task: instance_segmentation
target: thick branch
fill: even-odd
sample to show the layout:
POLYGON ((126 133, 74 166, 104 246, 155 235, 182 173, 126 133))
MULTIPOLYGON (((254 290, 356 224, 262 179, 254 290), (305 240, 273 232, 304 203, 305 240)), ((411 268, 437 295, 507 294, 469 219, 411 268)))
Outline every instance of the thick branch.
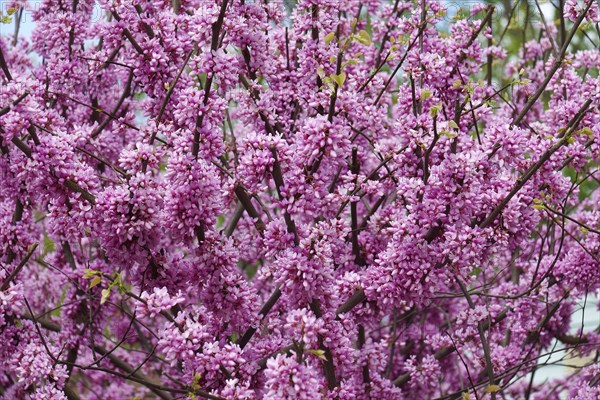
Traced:
MULTIPOLYGON (((553 154, 568 142, 577 126, 578 122, 576 122, 570 126, 564 136, 542 155, 539 160, 528 169, 517 181, 511 190, 480 225, 481 228, 485 228, 491 225, 508 203, 523 187, 553 154)), ((592 100, 588 99, 581 107, 574 119, 575 121, 580 121, 591 104, 592 100)))

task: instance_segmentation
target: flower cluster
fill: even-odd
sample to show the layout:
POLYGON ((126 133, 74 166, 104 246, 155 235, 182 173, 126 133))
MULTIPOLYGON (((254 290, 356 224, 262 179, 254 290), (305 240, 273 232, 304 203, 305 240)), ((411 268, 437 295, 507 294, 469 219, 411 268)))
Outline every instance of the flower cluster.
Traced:
POLYGON ((142 316, 149 316, 153 318, 159 313, 163 311, 167 311, 176 305, 183 302, 185 300, 181 293, 174 297, 170 296, 166 288, 154 288, 152 295, 144 291, 140 297, 145 302, 136 307, 136 311, 142 316))

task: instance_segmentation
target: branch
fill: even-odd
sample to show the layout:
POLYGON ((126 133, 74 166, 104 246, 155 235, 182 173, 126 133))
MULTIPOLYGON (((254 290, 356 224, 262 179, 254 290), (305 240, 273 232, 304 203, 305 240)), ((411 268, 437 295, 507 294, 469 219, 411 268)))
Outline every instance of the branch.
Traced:
POLYGON ((8 81, 14 80, 8 68, 2 49, 0 47, 0 67, 8 81))
MULTIPOLYGON (((479 35, 487 25, 491 18, 495 9, 496 8, 492 6, 488 6, 486 14, 482 20, 478 28, 471 36, 467 43, 464 47, 464 49, 468 49, 474 42, 479 35)), ((467 56, 467 52, 461 52, 459 57, 450 74, 451 77, 456 73, 458 69, 460 64, 465 60, 467 56)))
POLYGON ((5 280, 0 288, 0 291, 4 291, 8 289, 11 281, 13 280, 29 260, 31 256, 38 246, 37 242, 36 244, 30 246, 29 251, 17 266, 5 280))
MULTIPOLYGON (((489 342, 485 337, 485 331, 483 325, 480 320, 477 324, 477 328, 479 336, 482 346, 484 354, 485 365, 485 369, 488 376, 490 386, 494 385, 496 381, 494 376, 494 372, 493 365, 491 357, 491 352, 489 342)), ((468 303, 471 309, 475 309, 475 305, 468 291, 464 284, 458 276, 456 276, 456 280, 468 303)), ((496 398, 495 392, 492 392, 491 394, 492 400, 496 398)))
MULTIPOLYGON (((500 312, 493 321, 488 320, 482 321, 482 329, 485 331, 495 324, 499 323, 504 320, 507 316, 510 310, 511 309, 507 307, 500 312)), ((444 347, 440 349, 434 353, 434 358, 438 361, 448 356, 457 350, 455 346, 450 346, 448 347, 444 347)), ((394 386, 400 387, 407 383, 411 378, 410 373, 404 373, 399 376, 392 381, 394 386)), ((468 340, 472 337, 468 337, 467 340, 468 340)))
MULTIPOLYGON (((352 249, 355 259, 355 263, 358 265, 365 265, 365 261, 361 254, 358 238, 359 231, 358 226, 357 205, 357 201, 350 202, 351 216, 351 235, 352 249)), ((354 182, 355 187, 358 187, 358 177, 360 170, 360 165, 358 161, 358 150, 355 146, 352 151, 350 170, 355 177, 354 182)))
POLYGON ((592 100, 588 99, 582 106, 572 121, 576 121, 567 130, 564 136, 542 155, 539 160, 526 171, 517 181, 511 190, 480 225, 481 228, 485 228, 492 224, 496 218, 509 202, 553 154, 564 145, 567 144, 573 133, 577 125, 591 104, 592 100))
POLYGON ((104 112, 99 108, 98 108, 93 111, 99 111, 107 115, 107 116, 90 135, 91 138, 95 138, 101 133, 111 120, 116 119, 116 115, 126 98, 131 95, 131 86, 133 79, 133 71, 131 69, 122 95, 113 109, 112 113, 109 114, 104 112))
POLYGON ((164 400, 172 400, 173 398, 168 394, 156 388, 153 384, 149 385, 144 383, 145 382, 149 383, 148 378, 138 371, 139 372, 135 372, 133 367, 128 364, 122 360, 99 345, 94 345, 93 350, 103 356, 107 356, 110 361, 118 368, 128 373, 133 378, 137 381, 145 386, 159 397, 164 400))
MULTIPOLYGON (((224 19, 228 3, 228 0, 222 0, 218 18, 213 24, 212 27, 211 52, 215 52, 218 48, 219 42, 219 35, 224 19)), ((192 146, 192 155, 196 158, 198 157, 199 149, 200 133, 199 128, 202 128, 205 113, 201 111, 196 120, 196 125, 194 133, 194 138, 192 146)), ((213 72, 207 79, 205 86, 205 90, 203 103, 205 107, 208 103, 210 94, 210 90, 214 76, 213 72)))
MULTIPOLYGON (((261 322, 265 318, 282 294, 279 285, 263 306, 259 312, 259 316, 261 316, 261 322)), ((249 327, 244 334, 238 343, 241 349, 242 349, 248 344, 250 340, 256 332, 257 329, 253 327, 249 327)))
POLYGON ((30 93, 29 91, 25 91, 25 92, 14 100, 10 105, 5 107, 0 110, 0 117, 8 113, 13 107, 17 105, 29 95, 30 93))
POLYGON ((363 289, 357 289, 351 297, 336 310, 336 315, 338 316, 345 313, 350 311, 356 306, 364 301, 367 298, 363 289))
MULTIPOLYGON (((284 185, 284 182, 280 165, 278 158, 276 149, 274 146, 270 146, 270 150, 273 156, 274 160, 273 168, 272 169, 273 179, 275 183, 278 194, 279 199, 282 200, 281 190, 284 185)), ((295 244, 298 245, 299 243, 299 239, 295 223, 285 207, 284 214, 284 218, 286 225, 288 233, 293 234, 295 244)))
POLYGON ((576 21, 563 44, 558 55, 555 60, 549 72, 542 83, 534 94, 529 100, 519 114, 514 120, 511 125, 517 125, 521 123, 524 118, 542 94, 552 78, 561 65, 565 57, 567 49, 575 34, 578 28, 582 22, 594 2, 589 1, 588 4, 576 21))
POLYGON ((256 209, 255 208, 247 191, 240 183, 235 187, 234 191, 240 202, 250 217, 253 218, 255 226, 258 231, 262 235, 265 229, 265 225, 256 209))
MULTIPOLYGON (((335 373, 335 367, 333 361, 333 356, 329 347, 324 344, 324 340, 323 336, 319 332, 318 337, 319 348, 324 352, 325 358, 323 367, 329 390, 334 390, 338 385, 335 373)), ((322 314, 321 310, 320 303, 317 299, 313 299, 310 305, 310 308, 313 312, 317 318, 321 318, 322 314)))
POLYGON ((229 223, 224 231, 225 236, 227 237, 231 237, 236 228, 237 225, 244 211, 244 206, 239 201, 236 206, 236 208, 233 214, 229 223))

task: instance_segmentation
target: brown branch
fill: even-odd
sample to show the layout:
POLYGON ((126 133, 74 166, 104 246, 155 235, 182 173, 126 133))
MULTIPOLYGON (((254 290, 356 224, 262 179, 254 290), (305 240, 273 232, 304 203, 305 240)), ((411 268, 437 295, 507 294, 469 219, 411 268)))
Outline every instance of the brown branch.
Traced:
MULTIPOLYGON (((218 18, 212 25, 211 52, 215 52, 218 48, 219 44, 219 36, 221 28, 223 24, 228 2, 228 0, 222 0, 218 18)), ((200 132, 199 130, 202 126, 205 115, 204 111, 197 116, 196 125, 194 133, 194 137, 192 147, 192 155, 196 158, 198 157, 200 140, 200 132)), ((208 103, 211 88, 214 77, 214 73, 207 78, 205 86, 205 90, 203 103, 205 107, 208 103)))
POLYGON ((265 229, 265 225, 256 209, 252 203, 251 199, 246 189, 240 184, 235 186, 234 192, 247 213, 254 221, 255 226, 258 231, 262 235, 265 229))
MULTIPOLYGON (((264 319, 273 307, 280 297, 282 293, 281 294, 280 286, 278 286, 263 306, 259 312, 259 316, 261 316, 261 321, 264 319)), ((253 327, 249 327, 241 338, 238 344, 242 349, 248 344, 250 340, 256 332, 257 329, 253 327)))
MULTIPOLYGON (((334 390, 338 385, 335 373, 335 367, 333 361, 333 356, 329 347, 324 344, 324 340, 323 336, 319 332, 318 336, 318 340, 319 348, 324 352, 325 358, 323 362, 323 368, 328 385, 329 390, 334 390)), ((317 299, 313 299, 310 305, 310 308, 318 319, 322 317, 322 315, 320 303, 317 299)))
MULTIPOLYGON (((384 85, 384 86, 380 91, 373 104, 373 105, 377 105, 380 100, 385 92, 400 69, 403 64, 409 53, 417 42, 417 41, 422 34, 427 24, 428 23, 424 22, 420 26, 416 36, 405 51, 402 57, 394 70, 384 85)), ((371 80, 369 80, 362 86, 365 86, 371 80)), ((374 73, 376 73, 380 70, 378 70, 374 73)))
POLYGON ((10 72, 5 58, 3 52, 3 51, 0 47, 0 67, 8 81, 14 80, 10 72))
POLYGON ((244 210, 244 206, 239 201, 236 206, 236 208, 233 214, 229 223, 224 231, 225 236, 228 237, 232 236, 240 219, 243 214, 244 210))
POLYGON ((372 217, 385 201, 387 199, 387 195, 383 195, 373 204, 368 212, 365 216, 358 228, 359 232, 365 229, 367 229, 366 228, 371 217, 372 217))
MULTIPOLYGON (((479 35, 487 25, 491 18, 495 9, 495 6, 488 6, 486 14, 483 19, 482 19, 478 28, 471 36, 467 43, 464 47, 464 49, 468 49, 475 41, 479 35)), ((459 57, 450 74, 451 77, 456 73, 461 63, 465 60, 467 56, 467 52, 461 52, 459 57)))
POLYGON ((10 105, 5 107, 0 110, 0 117, 6 114, 11 111, 12 108, 17 105, 23 100, 30 94, 29 91, 25 91, 25 92, 14 100, 10 105))
MULTIPOLYGON (((507 307, 500 312, 493 321, 487 320, 482 321, 481 326, 484 331, 488 330, 490 327, 504 320, 507 316, 510 310, 511 309, 507 307)), ((448 356, 457 350, 455 346, 450 346, 448 347, 444 347, 438 350, 434 354, 434 358, 438 361, 448 356)), ((392 381, 394 386, 400 387, 407 383, 411 378, 410 373, 405 373, 400 375, 392 381)), ((467 340, 468 340, 472 337, 468 337, 467 340)))
MULTIPOLYGON (((489 341, 485 338, 485 332, 482 321, 477 322, 477 328, 479 336, 481 342, 484 355, 485 364, 485 368, 488 378, 490 386, 494 385, 496 381, 494 374, 493 363, 491 357, 491 353, 489 341)), ((475 309, 475 305, 466 287, 459 277, 457 275, 455 278, 469 305, 470 309, 475 309)), ((495 392, 491 393, 492 400, 496 398, 495 392)))
MULTIPOLYGON (((355 263, 358 265, 365 265, 365 261, 361 254, 361 253, 358 237, 359 232, 358 225, 357 204, 356 200, 350 203, 351 215, 351 235, 352 249, 355 259, 355 263)), ((355 187, 358 187, 358 176, 360 172, 360 165, 358 161, 358 150, 355 146, 352 151, 350 170, 355 176, 354 181, 355 187)))
POLYGON ((530 97, 528 101, 517 117, 513 121, 511 125, 517 125, 521 123, 524 118, 545 90, 550 81, 563 62, 569 45, 573 38, 576 32, 586 15, 588 11, 594 3, 593 1, 589 1, 587 5, 574 24, 567 38, 563 43, 559 53, 556 58, 550 70, 543 81, 534 94, 530 97))
MULTIPOLYGON (((146 22, 142 20, 141 22, 144 29, 146 33, 150 39, 153 39, 155 36, 153 29, 146 22)), ((137 3, 134 7, 140 18, 141 19, 144 12, 143 8, 138 4, 137 3)))
MULTIPOLYGON (((96 111, 109 117, 113 120, 118 120, 118 117, 113 115, 106 111, 100 108, 96 108, 91 105, 85 103, 64 93, 55 92, 49 91, 49 93, 59 96, 63 96, 69 100, 74 102, 80 105, 91 109, 96 111)), ((125 121, 118 121, 119 123, 128 127, 136 131, 139 131, 139 128, 125 121)))
POLYGON ((568 142, 574 132, 577 125, 591 104, 592 100, 588 99, 582 106, 573 120, 577 122, 567 129, 565 135, 544 153, 537 162, 527 169, 523 175, 519 177, 511 190, 495 208, 490 213, 486 219, 479 224, 480 228, 485 228, 492 224, 508 203, 555 152, 568 142))
POLYGON ((38 246, 37 242, 36 244, 32 245, 29 250, 25 256, 17 266, 5 280, 0 288, 0 291, 4 291, 8 289, 11 281, 13 280, 29 260, 31 256, 38 246))
POLYGON ((70 179, 68 179, 64 181, 64 186, 74 192, 80 193, 84 199, 88 201, 91 205, 96 205, 95 196, 90 193, 77 184, 76 182, 70 179))
POLYGON ((356 306, 366 300, 366 296, 363 289, 357 289, 349 299, 339 307, 336 311, 336 315, 340 315, 350 311, 356 306))
POLYGON ((125 85, 125 89, 122 94, 117 103, 113 109, 112 113, 105 113, 99 108, 94 109, 94 112, 100 112, 106 114, 107 116, 93 131, 90 136, 92 138, 96 138, 105 128, 111 120, 116 119, 116 115, 126 98, 131 95, 131 87, 133 79, 133 70, 131 70, 129 74, 128 79, 125 85))
MULTIPOLYGON (((158 115, 156 119, 156 126, 158 126, 166 109, 168 103, 176 86, 179 81, 182 74, 190 60, 196 50, 196 46, 194 46, 188 53, 186 57, 182 66, 174 79, 169 85, 165 98, 162 103, 158 115)), ((154 131, 150 140, 150 144, 154 144, 153 143, 156 134, 154 131)))
MULTIPOLYGON (((282 200, 281 190, 284 185, 283 177, 280 165, 278 158, 276 149, 274 146, 270 146, 270 150, 273 156, 274 160, 272 171, 273 179, 275 183, 278 194, 279 199, 282 200)), ((284 219, 286 224, 287 232, 293 234, 294 238, 294 242, 297 246, 299 243, 299 239, 295 223, 286 208, 284 211, 284 219)))

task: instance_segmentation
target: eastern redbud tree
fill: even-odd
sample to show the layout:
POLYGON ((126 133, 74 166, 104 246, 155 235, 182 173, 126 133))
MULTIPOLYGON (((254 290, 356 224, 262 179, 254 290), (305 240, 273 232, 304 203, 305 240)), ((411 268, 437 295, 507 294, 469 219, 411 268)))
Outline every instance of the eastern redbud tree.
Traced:
POLYGON ((600 399, 599 328, 586 329, 572 315, 600 289, 600 198, 598 166, 600 135, 599 14, 597 1, 513 2, 467 5, 460 10, 443 1, 281 0, 45 0, 4 2, 3 21, 16 29, 0 38, 0 397, 4 399, 445 399, 600 399), (576 368, 538 380, 548 358, 559 350, 579 360, 576 368), (34 21, 31 37, 18 32, 26 16, 34 21))

